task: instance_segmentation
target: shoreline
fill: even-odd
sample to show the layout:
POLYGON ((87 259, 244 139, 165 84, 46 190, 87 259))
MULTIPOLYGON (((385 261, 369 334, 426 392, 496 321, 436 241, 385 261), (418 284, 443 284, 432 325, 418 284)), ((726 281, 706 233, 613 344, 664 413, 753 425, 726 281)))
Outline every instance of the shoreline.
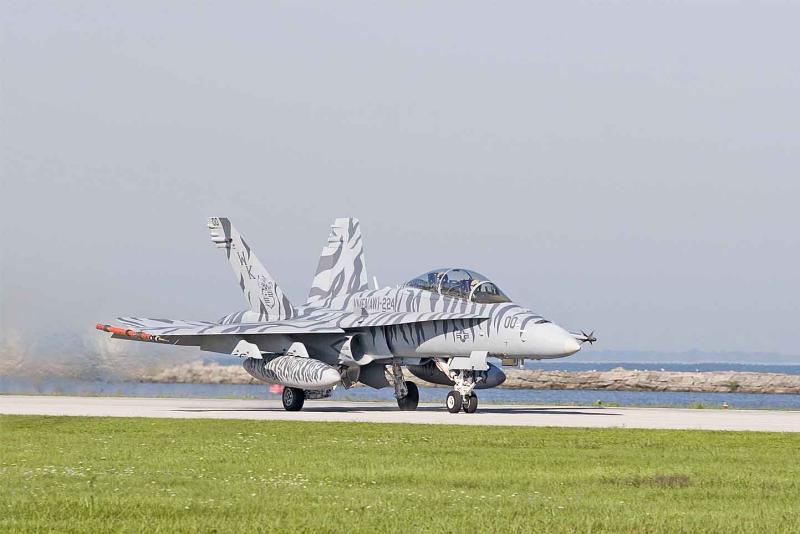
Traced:
MULTIPOLYGON (((709 393, 749 393, 800 394, 800 375, 743 371, 704 371, 694 372, 672 371, 647 371, 629 370, 618 367, 608 371, 558 371, 535 369, 503 369, 508 378, 499 388, 506 389, 627 391, 663 391, 709 393)), ((139 377, 136 381, 142 383, 207 384, 262 384, 237 365, 225 365, 197 362, 172 367, 148 376, 139 377)), ((438 387, 407 374, 407 378, 428 387, 438 387)))

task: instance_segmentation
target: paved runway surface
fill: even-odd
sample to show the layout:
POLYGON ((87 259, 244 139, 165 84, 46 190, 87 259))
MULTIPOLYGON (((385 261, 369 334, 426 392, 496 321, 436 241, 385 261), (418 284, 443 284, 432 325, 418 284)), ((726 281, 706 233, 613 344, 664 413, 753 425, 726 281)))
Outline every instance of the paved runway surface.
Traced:
POLYGON ((416 412, 400 412, 394 404, 379 402, 349 402, 307 401, 302 412, 285 412, 279 401, 215 399, 187 399, 181 398, 159 399, 122 397, 22 396, 0 395, 0 414, 81 416, 245 419, 440 424, 578 427, 609 427, 671 429, 737 430, 800 432, 800 411, 670 409, 666 408, 628 408, 560 407, 517 405, 484 405, 474 414, 450 414, 440 405, 421 405, 416 412))

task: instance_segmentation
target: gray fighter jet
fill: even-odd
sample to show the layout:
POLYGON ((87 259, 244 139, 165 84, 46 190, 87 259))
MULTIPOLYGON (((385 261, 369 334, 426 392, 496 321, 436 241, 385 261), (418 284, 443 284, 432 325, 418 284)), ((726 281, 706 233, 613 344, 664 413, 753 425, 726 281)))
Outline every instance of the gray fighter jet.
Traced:
POLYGON ((568 356, 580 350, 582 342, 595 342, 594 334, 572 333, 537 314, 512 302, 492 281, 474 271, 461 268, 436 268, 397 287, 369 288, 359 221, 353 218, 336 218, 321 256, 306 304, 294 306, 228 219, 214 216, 208 223, 213 243, 224 250, 250 308, 226 316, 215 322, 119 317, 120 326, 97 324, 96 329, 112 333, 112 337, 164 344, 197 346, 202 350, 239 356, 247 373, 262 381, 283 386, 282 399, 285 410, 300 411, 306 399, 328 398, 336 387, 349 388, 359 383, 375 388, 393 387, 400 410, 415 410, 419 399, 418 386, 404 378, 403 367, 423 381, 452 387, 446 398, 446 407, 452 413, 477 411, 478 398, 474 390, 496 387, 507 378, 501 368, 488 360, 499 357, 504 365, 516 365, 527 359, 548 359, 568 356))

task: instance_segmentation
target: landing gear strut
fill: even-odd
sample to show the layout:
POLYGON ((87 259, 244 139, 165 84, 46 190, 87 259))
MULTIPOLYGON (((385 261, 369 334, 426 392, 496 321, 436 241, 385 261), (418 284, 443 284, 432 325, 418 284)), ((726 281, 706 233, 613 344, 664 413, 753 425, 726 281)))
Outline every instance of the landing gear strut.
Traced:
POLYGON ((403 376, 401 365, 396 360, 392 362, 392 374, 394 383, 395 395, 398 405, 401 411, 413 411, 417 409, 419 398, 419 394, 418 389, 415 383, 405 380, 403 376))
POLYGON ((286 411, 297 411, 301 410, 304 404, 305 397, 305 393, 302 389, 290 387, 285 387, 282 394, 282 402, 286 411))

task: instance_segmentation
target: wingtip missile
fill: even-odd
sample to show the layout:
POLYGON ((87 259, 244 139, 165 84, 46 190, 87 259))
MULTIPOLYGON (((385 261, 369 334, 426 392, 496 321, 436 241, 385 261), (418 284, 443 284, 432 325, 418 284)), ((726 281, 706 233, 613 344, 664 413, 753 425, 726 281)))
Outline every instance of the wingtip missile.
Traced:
POLYGON ((108 332, 118 336, 125 337, 142 341, 160 342, 165 343, 169 341, 159 336, 153 335, 145 332, 135 331, 131 329, 127 329, 106 324, 98 323, 97 322, 96 327, 97 330, 108 332))

